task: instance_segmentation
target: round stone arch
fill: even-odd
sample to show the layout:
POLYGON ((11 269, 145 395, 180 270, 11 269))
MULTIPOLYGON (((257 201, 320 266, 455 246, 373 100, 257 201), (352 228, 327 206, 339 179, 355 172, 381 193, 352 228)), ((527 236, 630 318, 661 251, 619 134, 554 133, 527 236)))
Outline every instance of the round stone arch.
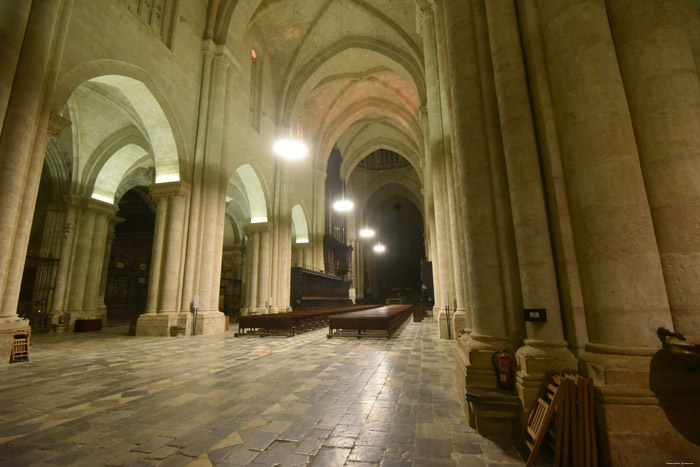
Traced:
POLYGON ((72 93, 84 82, 91 81, 115 86, 124 94, 145 125, 153 152, 156 168, 156 183, 179 180, 188 181, 190 173, 187 169, 188 153, 180 124, 165 94, 145 70, 127 62, 107 59, 102 59, 83 63, 67 71, 58 81, 52 111, 57 114, 61 113, 72 93))
POLYGON ((245 190, 245 194, 248 199, 250 216, 250 223, 263 223, 268 221, 271 217, 269 210, 269 206, 267 194, 257 170, 251 164, 247 163, 239 166, 234 172, 232 176, 237 176, 241 181, 245 190))
POLYGON ((92 198, 109 203, 114 204, 117 191, 128 174, 138 166, 146 166, 153 167, 153 159, 149 144, 135 127, 127 127, 115 133, 106 139, 97 149, 88 162, 82 178, 82 186, 89 190, 92 198))

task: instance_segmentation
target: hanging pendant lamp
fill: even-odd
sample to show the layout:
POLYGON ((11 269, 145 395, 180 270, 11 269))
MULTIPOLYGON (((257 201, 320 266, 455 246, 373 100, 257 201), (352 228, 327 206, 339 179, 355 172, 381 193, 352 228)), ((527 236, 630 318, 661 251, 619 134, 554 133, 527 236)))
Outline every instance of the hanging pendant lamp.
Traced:
POLYGON ((345 189, 345 183, 343 180, 342 185, 342 196, 340 200, 334 202, 333 206, 334 210, 341 212, 346 212, 351 210, 354 208, 354 204, 351 200, 345 199, 344 193, 345 189))
POLYGON ((274 145, 274 152, 280 157, 290 160, 298 160, 304 158, 308 153, 308 149, 306 145, 303 141, 303 131, 301 125, 301 117, 299 117, 297 125, 297 137, 293 139, 291 125, 288 138, 282 138, 277 140, 274 145))

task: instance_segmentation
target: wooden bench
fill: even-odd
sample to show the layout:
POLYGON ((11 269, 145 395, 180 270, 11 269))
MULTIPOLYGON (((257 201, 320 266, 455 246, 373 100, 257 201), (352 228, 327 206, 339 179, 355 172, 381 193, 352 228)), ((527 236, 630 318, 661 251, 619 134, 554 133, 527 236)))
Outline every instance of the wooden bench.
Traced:
POLYGON ((343 314, 330 317, 328 338, 337 336, 362 337, 385 337, 390 338, 413 312, 413 305, 391 305, 389 306, 343 314))
POLYGON ((278 335, 290 337, 295 335, 324 327, 328 324, 329 316, 360 310, 365 310, 376 307, 379 305, 351 305, 336 307, 316 307, 309 309, 299 309, 291 312, 257 315, 239 316, 239 331, 233 335, 237 337, 246 335, 273 336, 278 335))

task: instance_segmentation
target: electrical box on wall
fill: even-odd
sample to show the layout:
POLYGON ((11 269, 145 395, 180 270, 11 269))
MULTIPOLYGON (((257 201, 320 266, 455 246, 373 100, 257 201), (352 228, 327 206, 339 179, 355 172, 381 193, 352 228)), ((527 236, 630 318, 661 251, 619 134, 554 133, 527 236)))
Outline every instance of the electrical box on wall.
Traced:
POLYGON ((524 309, 524 317, 525 321, 536 322, 547 322, 546 315, 546 309, 524 309))

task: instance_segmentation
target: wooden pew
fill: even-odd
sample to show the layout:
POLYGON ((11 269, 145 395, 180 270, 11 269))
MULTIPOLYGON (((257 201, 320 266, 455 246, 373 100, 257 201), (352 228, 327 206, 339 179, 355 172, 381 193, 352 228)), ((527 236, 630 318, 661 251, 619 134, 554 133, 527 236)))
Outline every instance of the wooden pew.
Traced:
POLYGON ((291 312, 257 315, 239 316, 239 331, 234 335, 238 337, 245 335, 258 335, 262 337, 266 336, 281 335, 289 337, 326 326, 331 315, 339 314, 378 307, 380 305, 351 305, 336 307, 315 307, 311 309, 299 309, 291 312))
POLYGON ((337 336, 364 337, 385 337, 390 338, 413 312, 413 305, 391 305, 370 310, 366 310, 331 316, 329 319, 329 329, 328 338, 337 336))

